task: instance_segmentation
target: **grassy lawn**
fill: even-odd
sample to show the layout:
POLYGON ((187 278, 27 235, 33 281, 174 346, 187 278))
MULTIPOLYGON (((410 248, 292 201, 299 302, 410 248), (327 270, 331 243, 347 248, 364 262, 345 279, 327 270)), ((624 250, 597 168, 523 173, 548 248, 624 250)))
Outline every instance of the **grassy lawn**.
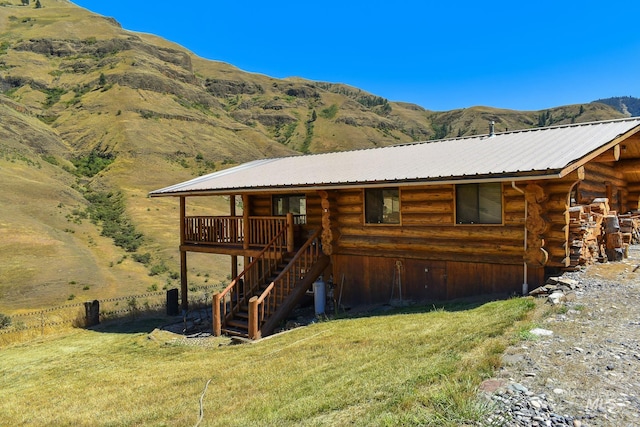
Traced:
POLYGON ((434 311, 426 308, 390 312, 376 316, 334 320, 296 329, 253 344, 230 346, 225 338, 210 339, 212 344, 205 348, 181 344, 172 333, 153 330, 159 319, 104 326, 97 330, 73 330, 62 334, 0 349, 0 411, 3 425, 196 425, 200 417, 200 398, 203 411, 201 426, 373 426, 420 425, 454 426, 481 419, 487 408, 474 398, 477 385, 497 367, 501 353, 516 331, 515 323, 526 319, 534 305, 530 299, 512 299, 479 305, 449 306, 434 311))

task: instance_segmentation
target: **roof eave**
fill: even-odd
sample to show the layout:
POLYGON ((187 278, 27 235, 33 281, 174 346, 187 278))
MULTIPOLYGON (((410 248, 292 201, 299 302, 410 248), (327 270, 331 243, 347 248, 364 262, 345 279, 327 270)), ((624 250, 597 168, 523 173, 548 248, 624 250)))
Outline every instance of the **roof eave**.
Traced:
POLYGON ((392 186, 414 186, 460 184, 521 181, 556 179, 561 178, 570 172, 563 174, 564 170, 556 169, 555 170, 533 171, 486 175, 451 177, 440 177, 425 179, 403 180, 326 184, 315 184, 292 186, 281 186, 238 188, 211 189, 168 192, 150 192, 149 197, 181 197, 234 195, 264 193, 278 193, 282 192, 293 193, 298 193, 311 190, 315 191, 328 190, 341 190, 359 188, 380 188, 392 186))
POLYGON ((635 134, 640 132, 640 126, 637 126, 618 136, 609 142, 601 146, 597 149, 579 159, 576 160, 560 171, 560 177, 564 177, 572 172, 585 165, 594 159, 622 142, 635 134))

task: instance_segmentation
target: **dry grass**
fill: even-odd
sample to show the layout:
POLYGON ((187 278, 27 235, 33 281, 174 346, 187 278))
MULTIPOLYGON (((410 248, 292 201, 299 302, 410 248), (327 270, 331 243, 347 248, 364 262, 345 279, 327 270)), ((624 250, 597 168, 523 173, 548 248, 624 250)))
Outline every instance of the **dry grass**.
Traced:
POLYGON ((372 317, 330 321, 291 331, 251 345, 227 346, 226 339, 212 339, 207 347, 184 346, 177 337, 165 332, 150 332, 161 320, 155 319, 92 330, 75 330, 61 335, 3 349, 0 355, 0 389, 4 391, 0 406, 4 423, 11 425, 194 425, 199 415, 199 400, 207 381, 212 380, 204 400, 204 426, 280 425, 284 426, 455 425, 481 418, 486 409, 475 400, 475 386, 496 367, 513 324, 526 317, 532 305, 527 299, 513 299, 479 306, 451 307, 447 310, 398 312, 372 317))

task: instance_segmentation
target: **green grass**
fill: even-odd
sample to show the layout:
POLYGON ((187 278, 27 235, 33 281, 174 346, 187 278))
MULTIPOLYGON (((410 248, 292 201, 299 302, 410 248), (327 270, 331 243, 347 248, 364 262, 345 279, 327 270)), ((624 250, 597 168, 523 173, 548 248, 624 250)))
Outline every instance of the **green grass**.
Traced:
POLYGON ((456 307, 452 310, 397 312, 376 316, 323 322, 275 336, 250 345, 229 346, 227 338, 212 339, 214 345, 206 348, 177 344, 173 334, 151 330, 163 320, 153 319, 102 327, 97 330, 73 330, 62 335, 4 348, 0 354, 0 410, 7 425, 195 425, 199 416, 199 402, 206 384, 211 380, 203 399, 203 426, 411 426, 455 426, 482 419, 488 408, 476 399, 476 386, 496 368, 514 324, 526 317, 534 303, 525 299, 514 299, 473 307, 456 307))

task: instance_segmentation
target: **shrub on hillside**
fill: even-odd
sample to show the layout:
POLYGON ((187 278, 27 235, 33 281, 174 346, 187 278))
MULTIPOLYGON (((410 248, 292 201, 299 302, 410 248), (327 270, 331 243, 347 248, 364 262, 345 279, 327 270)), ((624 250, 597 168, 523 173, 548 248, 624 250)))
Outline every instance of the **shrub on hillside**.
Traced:
POLYGON ((125 215, 125 203, 122 193, 118 192, 95 192, 92 191, 84 193, 84 197, 91 203, 87 210, 92 222, 102 224, 102 235, 113 239, 114 243, 128 252, 135 252, 142 243, 143 235, 135 230, 135 227, 125 215))
POLYGON ((2 313, 0 313, 0 329, 8 328, 11 325, 12 321, 10 317, 2 313))
POLYGON ((107 167, 116 160, 111 154, 101 153, 93 149, 87 156, 72 159, 72 162, 76 168, 75 173, 78 176, 92 177, 107 167))

